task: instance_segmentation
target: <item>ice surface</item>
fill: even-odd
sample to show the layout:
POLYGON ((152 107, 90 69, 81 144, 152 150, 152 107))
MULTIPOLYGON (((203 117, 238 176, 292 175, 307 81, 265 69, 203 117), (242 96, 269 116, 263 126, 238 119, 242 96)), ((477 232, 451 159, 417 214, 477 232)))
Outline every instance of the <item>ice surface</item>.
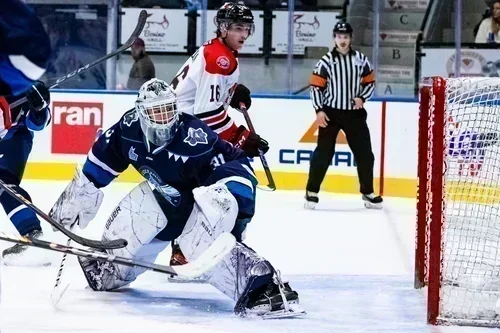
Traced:
MULTIPOLYGON (((346 332, 383 332, 482 333, 488 329, 457 327, 434 327, 426 325, 426 305, 424 292, 413 289, 413 265, 415 200, 386 198, 384 210, 366 210, 359 196, 327 194, 320 193, 320 203, 315 211, 307 211, 302 208, 303 192, 268 192, 258 191, 257 213, 247 232, 247 243, 269 259, 299 293, 301 302, 308 314, 300 318, 277 320, 249 320, 235 317, 232 310, 235 303, 209 285, 168 283, 166 276, 150 272, 144 274, 127 289, 109 293, 97 293, 85 288, 86 283, 74 256, 69 258, 64 280, 72 282, 56 310, 52 307, 49 298, 62 254, 53 253, 53 267, 34 268, 2 267, 2 297, 0 307, 1 332, 69 332, 96 333, 155 332, 196 333, 235 332, 239 333, 262 332, 297 332, 301 333, 346 332)), ((77 230, 81 235, 99 239, 108 215, 121 198, 134 185, 117 183, 105 189, 105 199, 99 214, 86 230, 77 230)), ((67 182, 27 181, 23 184, 39 207, 48 211, 67 182)), ((53 233, 48 224, 42 224, 45 234, 52 240, 65 244, 66 240, 62 235, 53 233)), ((0 230, 14 232, 3 211, 0 214, 0 230)), ((156 261, 167 265, 170 253, 169 248, 156 261)), ((12 245, 1 241, 0 249, 12 245)))

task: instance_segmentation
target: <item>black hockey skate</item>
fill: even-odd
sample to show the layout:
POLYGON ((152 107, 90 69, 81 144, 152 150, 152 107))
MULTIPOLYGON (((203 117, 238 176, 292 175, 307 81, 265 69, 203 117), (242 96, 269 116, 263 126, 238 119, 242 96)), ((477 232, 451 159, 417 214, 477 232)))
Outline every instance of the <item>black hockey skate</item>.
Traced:
MULTIPOLYGON (((15 244, 15 245, 6 249, 2 253, 2 257, 5 265, 10 266, 51 266, 51 261, 47 258, 40 254, 38 250, 28 246, 19 244, 15 244), (33 254, 29 252, 34 252, 33 254)), ((38 239, 43 236, 43 232, 39 229, 35 229, 22 236, 34 239, 38 239)))
POLYGON ((372 209, 381 209, 383 208, 382 205, 383 200, 381 196, 375 196, 372 192, 372 194, 364 194, 363 193, 362 198, 364 202, 365 208, 372 209))
POLYGON ((304 208, 309 209, 315 209, 316 204, 319 202, 318 193, 310 192, 311 191, 306 191, 305 197, 306 201, 304 205, 304 208))
POLYGON ((297 292, 291 289, 288 282, 282 282, 278 271, 272 281, 264 287, 249 293, 245 306, 238 309, 238 304, 235 310, 236 314, 245 317, 259 317, 265 319, 276 319, 290 317, 294 317, 306 314, 306 313, 299 305, 299 297, 297 292))

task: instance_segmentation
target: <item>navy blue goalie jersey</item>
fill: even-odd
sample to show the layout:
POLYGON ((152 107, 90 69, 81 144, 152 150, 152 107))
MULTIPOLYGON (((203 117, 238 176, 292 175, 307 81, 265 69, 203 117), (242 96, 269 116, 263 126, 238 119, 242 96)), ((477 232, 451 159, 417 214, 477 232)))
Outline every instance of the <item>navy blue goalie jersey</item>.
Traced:
POLYGON ((253 215, 253 202, 257 181, 246 155, 241 149, 235 148, 228 142, 220 139, 204 122, 191 115, 183 113, 180 116, 180 124, 171 142, 166 147, 156 147, 146 140, 141 128, 138 114, 134 110, 125 113, 121 119, 98 138, 89 153, 82 172, 98 187, 105 187, 131 164, 156 189, 155 193, 160 195, 159 201, 170 223, 175 217, 185 221, 191 212, 193 201, 192 190, 199 186, 207 186, 217 182, 224 182, 235 196, 242 209, 246 211, 245 215, 253 215))
POLYGON ((143 134, 137 112, 133 110, 126 113, 119 121, 100 136, 94 144, 88 155, 83 171, 88 178, 98 187, 106 186, 131 165, 154 187, 157 198, 169 222, 166 228, 178 227, 165 240, 171 239, 179 235, 192 209, 193 203, 192 189, 203 185, 207 186, 217 182, 224 182, 235 196, 241 209, 249 216, 253 215, 253 203, 257 181, 245 153, 217 136, 204 122, 191 115, 181 113, 179 126, 171 142, 166 147, 157 147, 148 142, 143 134))

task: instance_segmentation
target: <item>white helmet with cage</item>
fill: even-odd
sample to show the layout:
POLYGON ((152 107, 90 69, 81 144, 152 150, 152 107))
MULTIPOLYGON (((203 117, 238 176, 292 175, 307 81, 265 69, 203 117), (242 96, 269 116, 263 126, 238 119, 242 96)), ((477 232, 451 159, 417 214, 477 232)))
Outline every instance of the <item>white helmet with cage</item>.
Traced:
POLYGON ((162 146, 170 143, 173 138, 178 127, 179 119, 179 112, 177 109, 177 99, 174 91, 165 81, 154 78, 143 84, 139 90, 138 96, 135 105, 136 111, 139 115, 140 125, 142 130, 148 141, 158 146, 162 146))

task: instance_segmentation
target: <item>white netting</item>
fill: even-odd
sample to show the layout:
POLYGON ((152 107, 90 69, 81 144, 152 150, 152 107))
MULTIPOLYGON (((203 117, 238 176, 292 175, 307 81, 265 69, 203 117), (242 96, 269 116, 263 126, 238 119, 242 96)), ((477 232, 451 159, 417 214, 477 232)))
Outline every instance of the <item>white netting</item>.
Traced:
POLYGON ((496 309, 496 304, 500 299, 500 107, 500 79, 490 78, 461 78, 446 80, 445 109, 445 135, 446 141, 445 166, 445 199, 442 241, 442 262, 440 300, 440 317, 453 322, 497 325, 500 318, 500 308, 496 309))

